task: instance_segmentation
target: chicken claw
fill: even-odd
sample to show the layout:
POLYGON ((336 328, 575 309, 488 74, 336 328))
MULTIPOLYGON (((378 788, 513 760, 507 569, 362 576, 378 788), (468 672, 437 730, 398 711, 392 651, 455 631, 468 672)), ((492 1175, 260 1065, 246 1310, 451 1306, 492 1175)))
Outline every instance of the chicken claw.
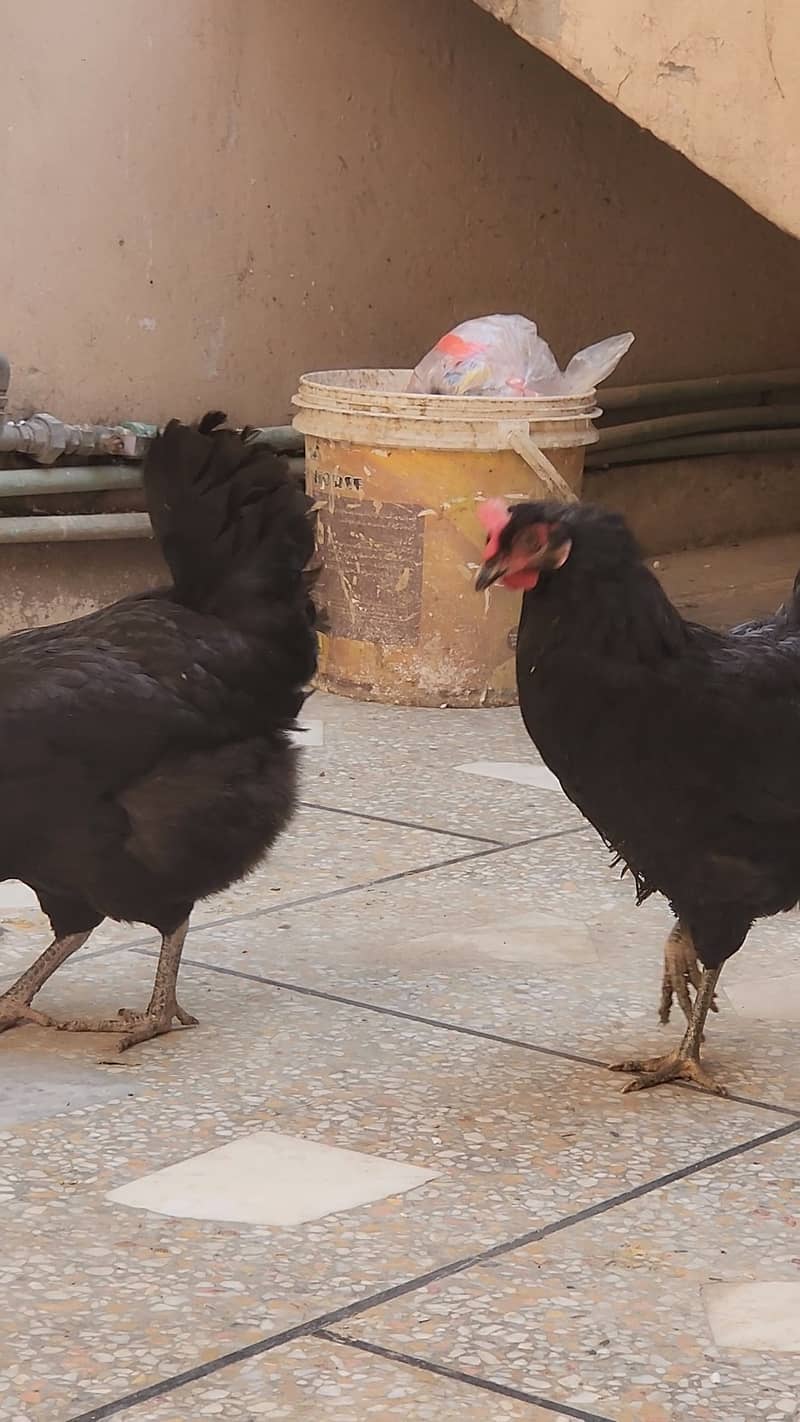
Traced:
POLYGON ((83 945, 89 937, 89 931, 56 938, 31 966, 0 996, 0 1032, 28 1022, 44 1027, 56 1025, 51 1017, 31 1007, 32 999, 58 967, 83 945))
POLYGON ((44 1027, 49 1027, 53 1025, 53 1020, 45 1014, 33 1008, 22 995, 7 992, 0 997, 0 1033, 27 1022, 44 1027))
POLYGON ((116 1017, 105 1019, 80 1018, 55 1024, 59 1030, 100 1033, 125 1033, 118 1043, 117 1050, 120 1055, 133 1046, 171 1031, 174 1019, 183 1027, 198 1025, 198 1019, 186 1011, 174 1000, 161 1008, 148 1007, 144 1012, 121 1008, 116 1017))
POLYGON ((635 1074, 634 1079, 623 1088, 624 1094, 679 1080, 689 1081, 719 1096, 728 1096, 728 1091, 706 1069, 697 1057, 682 1054, 681 1047, 670 1053, 657 1057, 628 1060, 613 1064, 610 1070, 635 1074))
POLYGON ((164 934, 151 997, 147 1008, 143 1013, 121 1008, 116 1017, 108 1019, 81 1018, 58 1024, 60 1030, 105 1033, 124 1031, 124 1035, 117 1046, 120 1055, 131 1047, 171 1031, 174 1018, 185 1027, 197 1025, 197 1019, 180 1007, 176 995, 176 983, 184 941, 188 928, 188 918, 172 933, 164 934))
MULTIPOLYGON (((688 931, 678 919, 673 926, 664 947, 664 965, 659 1012, 659 1021, 665 1025, 669 1022, 673 1000, 677 1000, 689 1024, 692 1016, 692 1000, 690 988, 697 994, 701 984, 702 974, 692 938, 688 931)), ((710 1005, 710 1011, 718 1013, 719 1009, 715 995, 710 1005)))
MULTIPOLYGON (((700 978, 686 1031, 680 1045, 670 1053, 659 1057, 627 1060, 612 1065, 611 1070, 634 1074, 634 1080, 626 1085, 624 1092, 636 1091, 674 1081, 689 1081, 717 1095, 728 1096, 727 1089, 717 1082, 701 1063, 700 1054, 705 1019, 714 1002, 716 985, 722 968, 704 969, 700 978)), ((671 938, 680 930, 677 924, 671 938)))

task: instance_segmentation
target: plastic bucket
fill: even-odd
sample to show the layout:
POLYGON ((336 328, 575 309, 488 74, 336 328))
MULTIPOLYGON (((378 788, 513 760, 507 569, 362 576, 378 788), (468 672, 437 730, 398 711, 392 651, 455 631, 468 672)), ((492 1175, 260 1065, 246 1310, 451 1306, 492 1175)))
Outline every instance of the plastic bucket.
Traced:
POLYGON ((331 627, 322 641, 318 685, 357 699, 421 706, 498 706, 516 701, 514 646, 520 599, 502 588, 478 596, 472 586, 486 536, 475 515, 478 498, 500 495, 509 499, 580 496, 585 446, 597 441, 595 393, 578 396, 514 400, 407 394, 408 370, 341 370, 304 375, 293 402, 298 409, 293 425, 305 436, 307 490, 319 503, 318 526, 323 568, 317 588, 331 627))

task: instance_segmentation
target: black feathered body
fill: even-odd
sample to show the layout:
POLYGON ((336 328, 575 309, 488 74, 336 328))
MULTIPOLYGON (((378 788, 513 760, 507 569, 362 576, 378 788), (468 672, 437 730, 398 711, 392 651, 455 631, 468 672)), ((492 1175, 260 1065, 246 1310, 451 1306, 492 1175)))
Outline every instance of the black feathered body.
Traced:
POLYGON ((530 736, 572 800, 635 876, 640 898, 659 890, 691 931, 701 960, 713 968, 737 951, 754 919, 793 907, 800 897, 800 639, 795 632, 791 605, 781 615, 780 635, 770 622, 721 634, 683 620, 641 559, 623 522, 615 517, 583 507, 562 514, 574 545, 564 568, 546 575, 524 598, 518 638, 517 663, 521 711, 530 736))
POLYGON ((308 501, 279 459, 226 431, 190 430, 174 421, 153 447, 144 472, 149 508, 175 585, 131 598, 73 622, 14 634, 0 641, 0 877, 19 877, 36 891, 57 935, 87 930, 105 918, 141 921, 169 933, 187 916, 194 902, 224 888, 254 867, 285 826, 295 804, 297 753, 289 737, 316 664, 316 635, 303 570, 314 548, 308 501))

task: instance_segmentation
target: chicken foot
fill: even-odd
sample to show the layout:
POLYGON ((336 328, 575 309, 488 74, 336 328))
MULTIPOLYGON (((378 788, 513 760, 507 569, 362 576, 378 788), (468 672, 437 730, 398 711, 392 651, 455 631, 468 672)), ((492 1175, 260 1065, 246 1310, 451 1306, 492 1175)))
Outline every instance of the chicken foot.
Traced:
POLYGON ((700 1051, 705 1021, 713 1002, 721 967, 704 969, 691 1011, 689 1023, 680 1045, 672 1053, 652 1058, 627 1060, 613 1065, 611 1070, 634 1074, 635 1079, 626 1085, 624 1092, 641 1090, 668 1082, 683 1080, 692 1082, 718 1095, 728 1095, 726 1088, 719 1084, 700 1062, 700 1051))
POLYGON ((90 936, 89 932, 68 935, 55 939, 39 957, 0 997, 0 1032, 26 1022, 42 1026, 53 1026, 53 1019, 31 1006, 34 996, 63 963, 85 943, 90 936))
POLYGON ((56 1024, 60 1030, 104 1033, 125 1032, 118 1045, 119 1053, 171 1030, 175 1018, 183 1026, 195 1026, 199 1020, 184 1010, 177 1001, 176 986, 182 951, 189 924, 187 919, 176 931, 163 936, 151 997, 147 1008, 142 1012, 120 1009, 116 1017, 108 1019, 80 1018, 56 1024))
MULTIPOLYGON (((680 920, 676 920, 664 946, 664 964, 659 1011, 659 1020, 664 1025, 669 1022, 673 1001, 677 999, 688 1025, 692 1018, 692 1000, 690 988, 696 993, 700 990, 702 974, 691 935, 680 920)), ((715 996, 710 1003, 710 1011, 718 1012, 719 1008, 715 996)))

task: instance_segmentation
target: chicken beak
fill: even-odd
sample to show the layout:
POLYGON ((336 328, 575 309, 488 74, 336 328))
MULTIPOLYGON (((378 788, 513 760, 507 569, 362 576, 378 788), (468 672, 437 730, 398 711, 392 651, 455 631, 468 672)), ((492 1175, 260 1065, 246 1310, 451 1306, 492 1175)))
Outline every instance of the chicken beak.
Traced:
POLYGON ((476 578, 475 587, 476 591, 484 590, 493 584, 507 572, 507 564, 502 557, 498 556, 488 560, 481 565, 476 578))

